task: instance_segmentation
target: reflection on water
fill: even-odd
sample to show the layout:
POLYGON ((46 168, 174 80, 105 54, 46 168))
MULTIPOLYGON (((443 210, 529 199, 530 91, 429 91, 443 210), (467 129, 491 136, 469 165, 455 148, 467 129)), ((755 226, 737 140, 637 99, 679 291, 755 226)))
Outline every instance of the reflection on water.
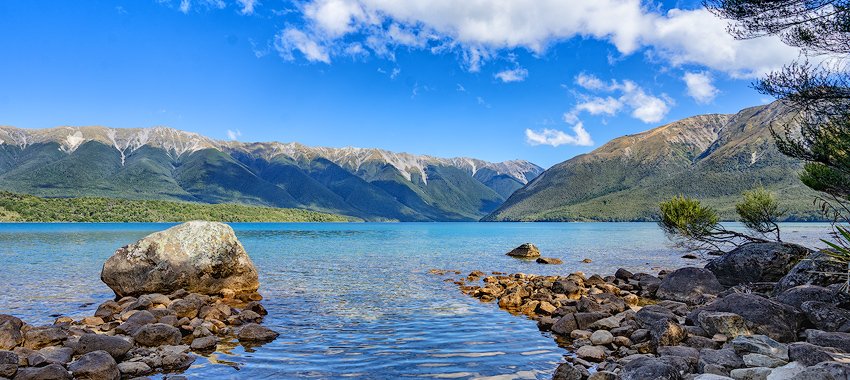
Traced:
MULTIPOLYGON (((501 311, 493 304, 484 304, 459 292, 454 285, 426 272, 433 268, 456 269, 467 273, 473 270, 551 274, 566 274, 573 271, 611 273, 618 267, 644 271, 695 263, 680 258, 653 223, 537 223, 436 223, 366 224, 237 224, 233 226, 260 271, 261 288, 269 314, 265 324, 282 334, 278 340, 262 346, 245 347, 234 341, 221 343, 216 353, 200 358, 186 374, 206 378, 398 378, 465 378, 522 379, 548 378, 565 352, 530 321, 501 311), (545 266, 504 256, 508 250, 526 241, 537 243, 544 255, 563 259, 565 265, 545 266), (579 262, 585 258, 593 259, 589 265, 579 262)), ((98 280, 102 263, 117 249, 169 224, 0 224, 0 282, 5 288, 0 295, 0 313, 12 313, 34 323, 51 323, 50 315, 90 316, 98 304, 112 297, 110 290, 98 280)), ((804 243, 812 245, 829 231, 823 224, 785 225, 784 240, 794 241, 805 235, 804 243)))

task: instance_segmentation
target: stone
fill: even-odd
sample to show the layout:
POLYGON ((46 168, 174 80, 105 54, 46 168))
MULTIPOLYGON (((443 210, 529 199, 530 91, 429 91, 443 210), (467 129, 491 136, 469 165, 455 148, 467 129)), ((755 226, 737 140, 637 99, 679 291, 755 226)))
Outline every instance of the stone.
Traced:
POLYGON ((740 293, 733 293, 695 310, 687 317, 692 321, 698 321, 699 313, 706 311, 738 313, 746 322, 747 328, 753 333, 767 335, 780 342, 788 342, 796 340, 798 327, 800 322, 798 312, 792 307, 754 294, 740 293))
POLYGON ((785 361, 789 361, 788 350, 788 346, 778 342, 765 335, 753 335, 751 336, 741 336, 737 337, 730 342, 732 347, 738 354, 747 353, 753 353, 765 355, 785 361))
POLYGON ((136 362, 132 362, 131 361, 119 363, 117 366, 120 373, 128 377, 135 377, 144 376, 152 372, 152 369, 145 363, 140 361, 136 362))
POLYGON ((180 343, 182 336, 179 329, 169 325, 160 323, 156 323, 154 324, 146 325, 139 329, 133 337, 135 342, 140 345, 150 347, 169 345, 176 345, 180 343))
POLYGON ((631 279, 634 275, 633 273, 623 268, 618 268, 614 275, 617 279, 623 280, 625 281, 631 279))
POLYGON ((19 359, 18 355, 10 351, 0 350, 0 377, 12 378, 18 369, 19 363, 19 359))
POLYGON ((788 345, 788 354, 790 361, 796 361, 808 366, 813 366, 819 363, 833 360, 832 354, 841 352, 840 350, 829 347, 824 347, 805 342, 795 342, 788 345))
POLYGON ((133 244, 120 248, 106 262, 101 273, 101 278, 119 297, 155 293, 170 293, 181 288, 196 293, 217 295, 224 289, 229 289, 239 293, 255 293, 259 286, 257 271, 241 244, 237 239, 231 227, 223 223, 194 221, 181 224, 160 232, 153 233, 133 244))
POLYGON ((806 341, 809 343, 825 347, 833 347, 846 352, 850 353, 850 333, 832 332, 826 332, 818 330, 806 330, 806 341))
POLYGON ((551 380, 581 380, 585 378, 582 371, 569 363, 561 363, 557 368, 551 380))
POLYGON ((850 332, 850 310, 846 310, 835 306, 830 303, 818 301, 806 301, 801 304, 801 309, 809 320, 817 329, 832 332, 850 332))
POLYGON ((663 380, 680 380, 681 376, 678 370, 673 366, 660 359, 652 357, 638 357, 626 363, 620 375, 621 380, 644 380, 648 379, 663 380))
POLYGON ((199 337, 194 339, 191 344, 191 349, 199 351, 211 351, 215 349, 218 343, 218 338, 215 336, 210 335, 210 336, 199 337))
POLYGON ((660 357, 676 367, 682 372, 687 373, 691 373, 696 371, 698 365, 699 351, 691 347, 679 346, 664 346, 662 347, 658 347, 657 352, 660 357))
POLYGON ((737 354, 733 348, 724 348, 722 349, 704 349, 700 350, 700 356, 698 366, 698 370, 701 372, 707 372, 707 368, 720 368, 720 374, 727 374, 733 369, 745 367, 742 357, 737 354))
POLYGON ((18 318, 8 316, 15 319, 5 319, 7 320, 0 319, 0 350, 10 350, 22 344, 24 340, 24 336, 21 330, 22 324, 18 318))
POLYGON ((104 351, 110 354, 114 359, 122 359, 128 351, 133 347, 132 343, 125 339, 117 336, 111 336, 96 334, 83 334, 80 338, 76 347, 76 354, 81 355, 96 351, 104 351))
POLYGON ((755 367, 757 368, 743 368, 735 369, 730 372, 731 377, 736 380, 766 380, 768 375, 772 372, 772 368, 755 367))
POLYGON ((713 273, 721 284, 728 286, 761 282, 777 282, 789 272, 796 264, 813 252, 804 247, 788 243, 766 242, 764 243, 750 243, 742 245, 719 257, 709 261, 705 267, 713 273))
POLYGON ((203 304, 199 299, 192 297, 188 297, 184 299, 178 299, 173 302, 168 306, 169 310, 172 310, 178 318, 194 318, 198 315, 203 304))
POLYGON ((656 322, 649 327, 652 343, 656 346, 673 346, 685 341, 688 337, 687 331, 680 325, 669 320, 662 320, 656 322))
POLYGON ((548 258, 540 257, 536 259, 537 263, 541 264, 556 265, 561 264, 564 262, 560 259, 556 258, 548 258))
POLYGON ((593 261, 593 260, 589 258, 585 258, 580 262, 585 263, 592 263, 593 261))
POLYGON ((788 289, 802 285, 814 285, 826 287, 832 284, 840 283, 846 280, 846 274, 847 269, 846 264, 842 264, 832 260, 830 256, 820 252, 817 252, 810 255, 805 259, 796 264, 788 273, 777 282, 774 288, 774 294, 778 294, 788 289))
POLYGON ((99 305, 94 313, 94 316, 104 320, 105 321, 111 321, 114 315, 120 313, 123 309, 119 303, 114 301, 107 301, 99 305))
POLYGON ((252 301, 245 305, 246 306, 242 309, 245 310, 249 310, 253 311, 262 316, 268 315, 268 313, 264 306, 259 302, 255 301, 252 301))
POLYGON ((701 268, 689 267, 685 267, 676 270, 668 274, 661 282, 656 292, 656 296, 660 299, 678 301, 693 305, 704 303, 706 296, 715 296, 724 290, 723 286, 718 282, 714 274, 709 270, 701 268))
POLYGON ((750 335, 751 333, 746 326, 746 321, 738 314, 726 312, 716 312, 706 311, 698 314, 697 316, 699 327, 703 329, 707 334, 712 336, 717 334, 721 334, 727 337, 735 337, 741 335, 750 335))
POLYGON ((75 379, 100 380, 116 380, 120 379, 120 372, 114 359, 110 354, 104 351, 95 351, 83 355, 75 361, 68 365, 68 370, 72 372, 75 379))
POLYGON ((237 336, 240 341, 254 342, 255 341, 271 341, 275 339, 279 336, 279 333, 267 328, 254 323, 249 323, 240 328, 237 336))
POLYGON ((677 316, 670 310, 657 305, 650 305, 642 308, 635 315, 635 320, 644 328, 648 328, 659 321, 664 321, 677 320, 677 316))
POLYGON ((89 316, 91 317, 86 317, 81 320, 81 323, 87 326, 97 326, 101 325, 106 322, 102 319, 102 318, 94 316, 89 316))
POLYGON ((115 332, 129 335, 133 335, 143 326, 149 324, 156 323, 157 321, 156 317, 151 313, 147 311, 137 311, 128 317, 125 322, 116 327, 115 332))
POLYGON ((714 374, 707 373, 703 374, 700 374, 693 377, 693 380, 728 380, 731 378, 730 377, 714 374))
POLYGON ((758 367, 775 368, 786 364, 789 362, 777 358, 760 354, 752 353, 743 355, 743 360, 746 366, 751 367, 758 367))
POLYGON ((823 362, 805 369, 794 376, 793 380, 825 380, 846 379, 850 379, 850 364, 843 362, 823 362))
POLYGON ((36 327, 29 330, 25 333, 25 339, 24 346, 30 349, 37 350, 49 346, 60 345, 68 336, 67 332, 60 327, 36 327))
POLYGON ((538 248, 534 244, 530 243, 525 243, 507 253, 508 257, 509 256, 520 258, 534 258, 540 256, 540 252, 538 248))
POLYGON ((587 378, 587 380, 618 380, 619 376, 616 374, 612 372, 606 371, 597 371, 587 378))
POLYGON ((792 379, 798 374, 804 371, 806 367, 799 363, 795 362, 790 363, 783 366, 773 369, 769 375, 767 376, 767 380, 781 380, 792 379))
POLYGON ((589 339, 595 345, 606 345, 610 344, 614 341, 614 337, 609 331, 603 330, 598 330, 593 332, 589 339))
POLYGON ((814 285, 801 285, 783 291, 773 298, 774 300, 794 307, 798 309, 801 307, 803 302, 810 301, 814 301, 831 302, 836 296, 835 292, 827 288, 814 285))
POLYGON ((25 367, 19 368, 15 376, 14 380, 71 380, 72 378, 71 374, 61 365, 57 364, 52 364, 42 367, 25 367))
POLYGON ((39 350, 38 353, 44 360, 47 363, 64 365, 70 362, 72 357, 74 353, 74 349, 69 347, 49 346, 51 347, 45 347, 39 350))
POLYGON ((600 362, 604 360, 606 356, 605 350, 602 348, 597 346, 587 345, 578 348, 575 352, 578 357, 587 360, 594 362, 600 362))

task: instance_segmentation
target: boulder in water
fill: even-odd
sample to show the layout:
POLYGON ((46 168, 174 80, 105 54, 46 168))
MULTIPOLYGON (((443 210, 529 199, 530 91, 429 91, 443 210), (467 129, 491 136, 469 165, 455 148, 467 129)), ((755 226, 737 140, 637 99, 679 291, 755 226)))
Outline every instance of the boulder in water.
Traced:
POLYGON ((220 294, 223 290, 241 293, 255 293, 259 286, 257 271, 242 245, 237 239, 232 228, 223 223, 192 221, 152 234, 134 243, 119 249, 105 262, 100 278, 120 297, 156 293, 167 294, 180 289, 203 294, 220 294))
POLYGON ((521 258, 533 258, 540 257, 540 252, 538 248, 534 244, 530 243, 525 243, 507 253, 508 256, 516 257, 521 258))

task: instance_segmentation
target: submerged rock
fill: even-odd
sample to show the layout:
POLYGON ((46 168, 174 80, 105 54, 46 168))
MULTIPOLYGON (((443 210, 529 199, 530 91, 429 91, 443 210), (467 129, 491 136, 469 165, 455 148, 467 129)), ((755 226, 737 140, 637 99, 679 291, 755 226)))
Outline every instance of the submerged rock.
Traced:
POLYGON ((182 288, 190 292, 205 294, 221 294, 223 290, 245 293, 255 293, 259 285, 257 271, 241 244, 230 227, 222 223, 194 221, 182 224, 150 235, 134 243, 119 249, 105 263, 100 277, 119 297, 155 293, 170 293, 182 288))
POLYGON ((507 253, 508 257, 509 256, 521 258, 535 258, 540 256, 540 252, 538 248, 534 244, 530 243, 525 243, 507 253))
POLYGON ((563 261, 557 258, 548 258, 540 257, 538 258, 537 258, 536 262, 542 264, 549 264, 554 265, 561 264, 564 262, 563 261))
POLYGON ((275 339, 279 336, 279 333, 267 328, 254 323, 250 323, 243 326, 238 332, 237 336, 240 341, 255 342, 260 342, 271 341, 275 339))

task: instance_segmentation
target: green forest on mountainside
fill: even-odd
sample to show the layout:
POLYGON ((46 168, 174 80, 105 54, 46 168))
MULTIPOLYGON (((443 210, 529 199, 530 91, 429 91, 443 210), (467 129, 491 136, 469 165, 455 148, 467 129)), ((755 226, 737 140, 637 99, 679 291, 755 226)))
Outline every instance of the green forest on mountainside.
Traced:
POLYGON ((288 209, 228 204, 205 204, 184 202, 149 200, 134 200, 97 197, 71 198, 47 198, 4 192, 0 192, 0 221, 5 222, 182 222, 192 220, 201 220, 231 222, 338 222, 355 221, 348 217, 297 209, 288 209))

